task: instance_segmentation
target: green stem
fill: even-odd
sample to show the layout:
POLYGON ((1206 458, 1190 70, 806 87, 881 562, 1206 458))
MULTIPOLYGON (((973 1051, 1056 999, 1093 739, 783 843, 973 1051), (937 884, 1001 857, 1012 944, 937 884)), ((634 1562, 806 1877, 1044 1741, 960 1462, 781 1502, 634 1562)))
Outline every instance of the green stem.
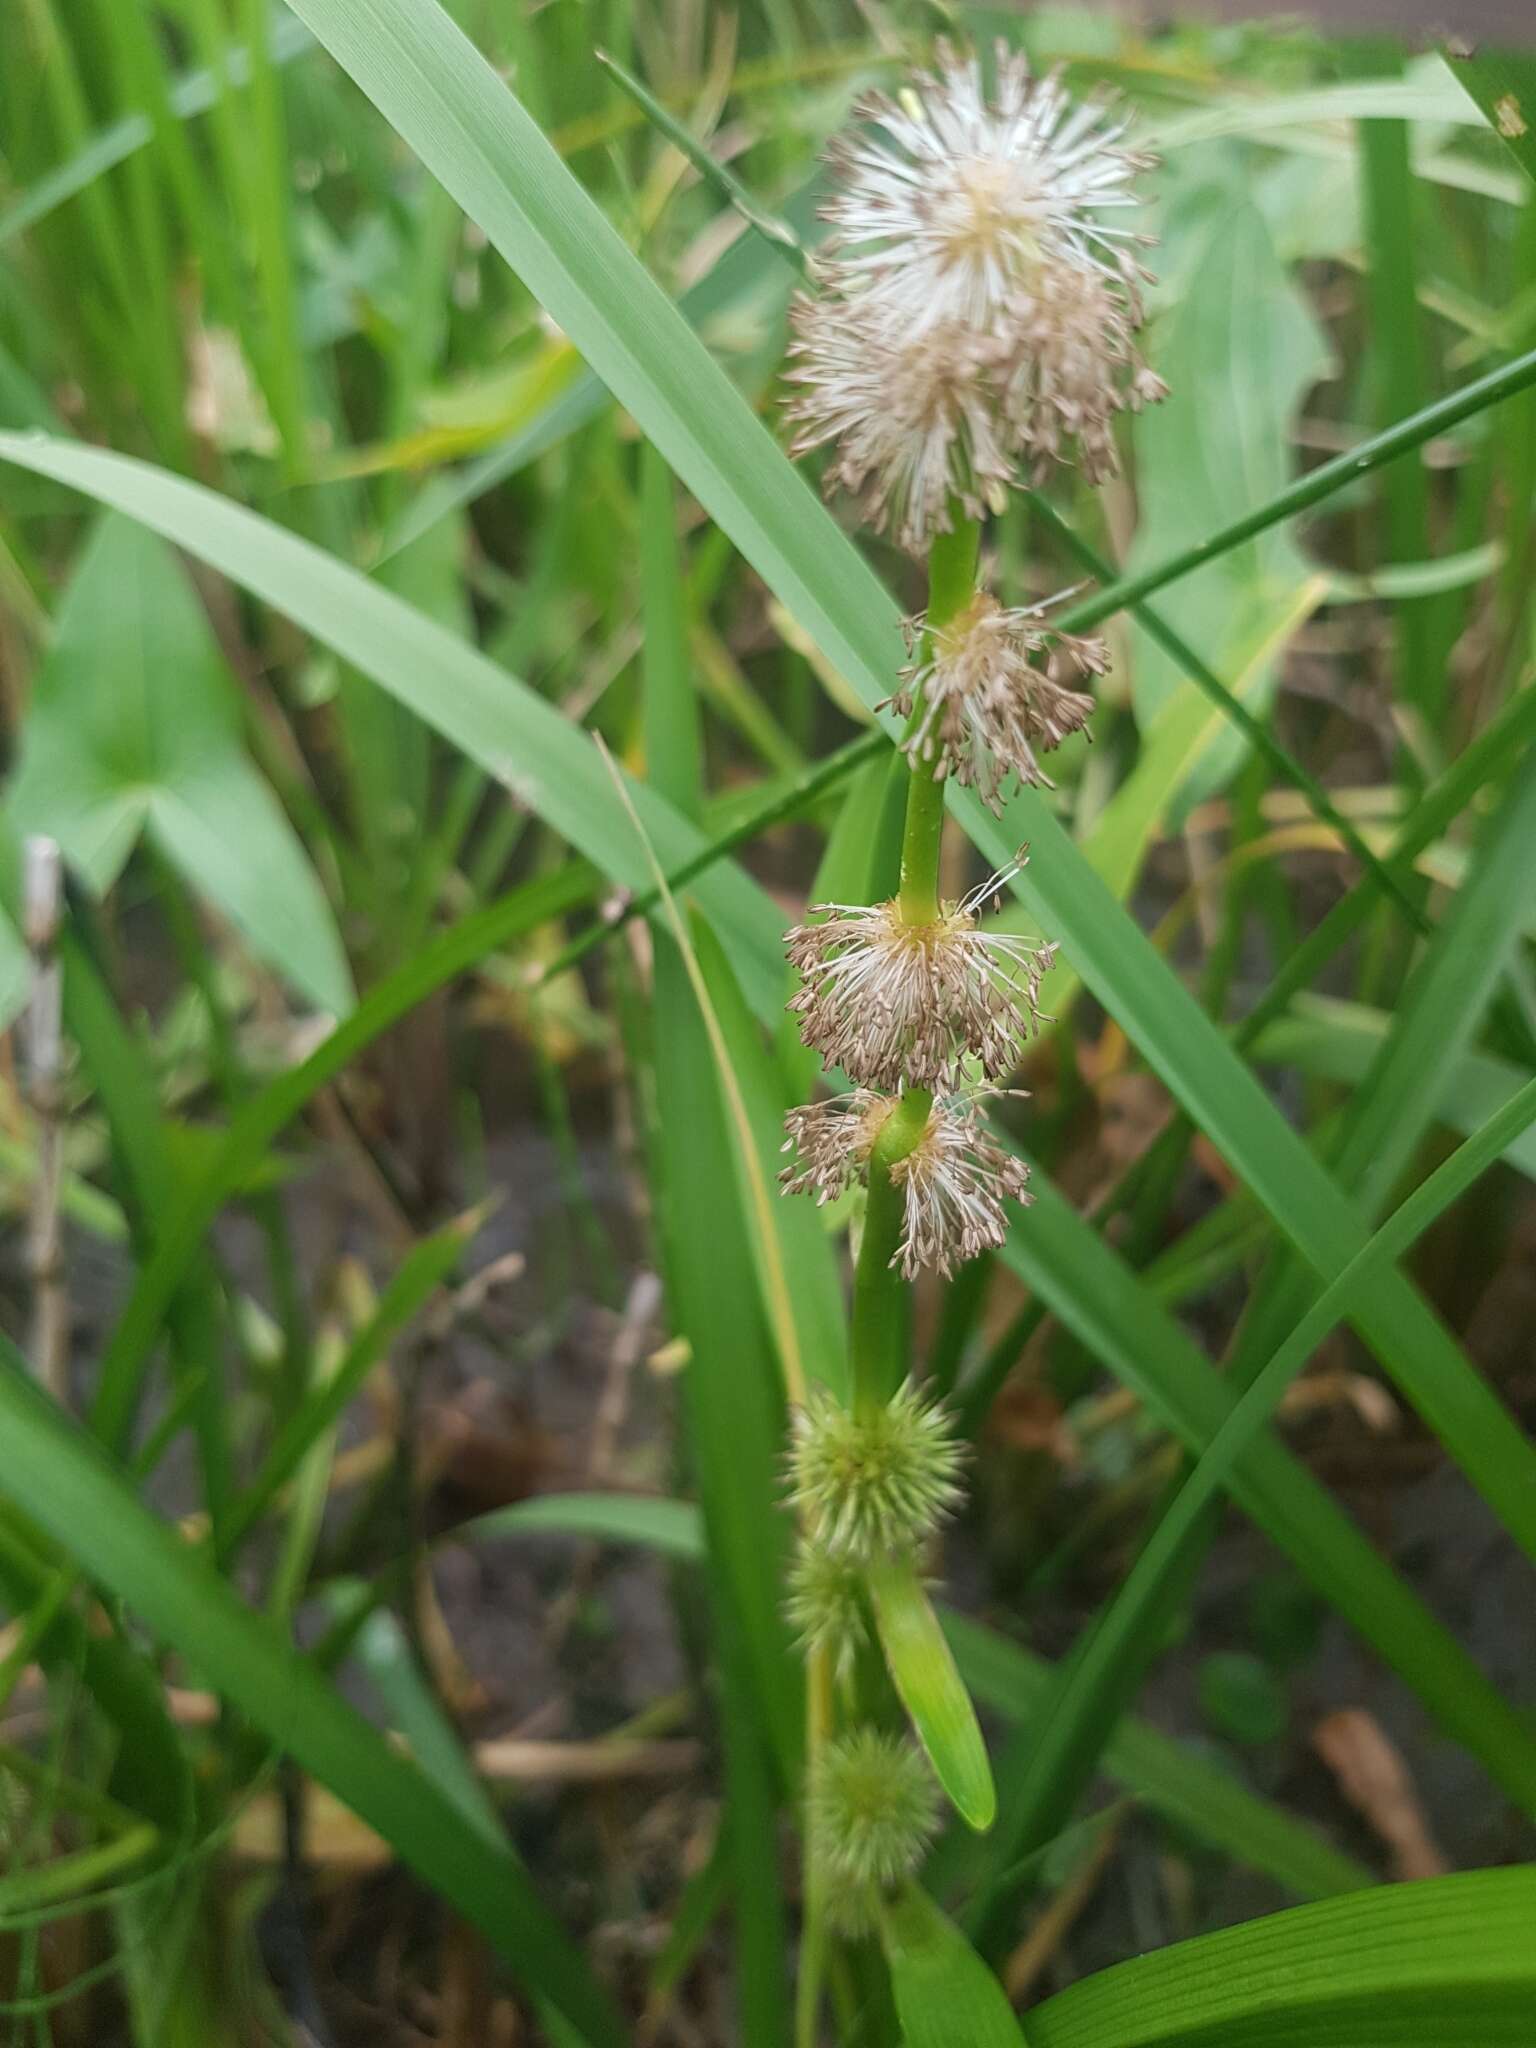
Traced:
MULTIPOLYGON (((855 1408, 887 1403, 901 1381, 904 1360, 906 1297, 899 1275, 892 1266, 902 1234, 904 1202, 891 1170, 921 1143, 934 1102, 928 1089, 907 1088, 879 1133, 870 1158, 864 1230, 855 1275, 850 1342, 853 1401, 855 1408)), ((909 779, 898 904, 903 922, 914 925, 933 923, 939 911, 940 861, 944 815, 944 784, 933 772, 934 764, 913 758, 909 779)), ((929 554, 929 590, 923 657, 931 650, 933 633, 957 617, 974 597, 979 523, 956 516, 952 530, 935 537, 929 554)), ((913 720, 922 718, 921 704, 914 707, 913 720)))
POLYGON ((918 1146, 926 1127, 934 1099, 928 1089, 909 1088, 902 1094, 879 1134, 870 1157, 864 1229, 855 1273, 850 1339, 850 1354, 853 1406, 857 1409, 883 1405, 891 1399, 902 1379, 906 1299, 901 1278, 892 1266, 903 1229, 904 1198, 890 1170, 918 1146))
MULTIPOLYGON (((939 861, 944 814, 944 782, 933 774, 935 765, 913 758, 901 860, 900 907, 903 921, 910 924, 932 923, 938 914, 939 861)), ((929 597, 922 654, 925 661, 931 652, 933 632, 949 624, 974 596, 979 534, 978 522, 956 518, 952 532, 936 535, 929 554, 929 597)), ((914 707, 914 721, 921 718, 922 706, 914 707)))

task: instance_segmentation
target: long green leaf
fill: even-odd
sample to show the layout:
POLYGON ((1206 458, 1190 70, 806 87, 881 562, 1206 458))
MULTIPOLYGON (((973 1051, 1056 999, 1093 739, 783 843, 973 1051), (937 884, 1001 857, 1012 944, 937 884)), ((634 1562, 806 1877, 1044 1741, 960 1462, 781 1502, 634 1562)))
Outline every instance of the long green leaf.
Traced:
MULTIPOLYGON (((178 1183, 175 1159, 160 1116, 157 1078, 145 1048, 128 1028, 78 929, 65 928, 58 947, 64 970, 64 1016, 106 1115, 139 1257, 153 1260, 163 1244, 163 1232, 175 1208, 178 1183)), ((188 1390, 199 1444, 204 1505, 216 1527, 221 1525, 232 1479, 228 1405, 222 1366, 225 1336, 221 1296, 209 1261, 199 1242, 191 1245, 163 1302, 182 1390, 188 1390)), ((123 1385, 123 1426, 125 1434, 137 1397, 136 1379, 123 1385)))
MULTIPOLYGON (((1021 841, 1029 841, 1033 858, 1014 885, 1044 929, 1059 939, 1084 982, 1097 994, 1315 1270, 1332 1279, 1369 1236, 1367 1222, 1263 1093, 1249 1070, 1163 962, 1150 942, 1080 859, 1067 834, 1046 806, 1036 800, 1012 804, 1000 822, 972 802, 961 812, 973 837, 1000 864, 1021 841)), ((1358 1306, 1353 1320, 1407 1394, 1522 1542, 1536 1555, 1536 1458, 1508 1415, 1406 1277, 1391 1271, 1358 1306)))
POLYGON ((749 1219, 738 1198, 726 1107, 721 1100, 712 1050, 681 953, 670 936, 656 933, 653 984, 655 1107, 652 1133, 666 1286, 675 1324, 690 1346, 682 1385, 690 1455, 708 1532, 706 1567, 720 1668, 726 1767, 731 1813, 730 1848, 737 1898, 738 1987, 743 2035, 752 2048, 778 2048, 788 2034, 782 1981, 784 1912, 777 1879, 774 1765, 782 1787, 797 1778, 802 1710, 800 1680, 780 1608, 787 1525, 776 1501, 784 1420, 779 1367, 757 1299, 749 1219))
POLYGON ((415 1245, 396 1271, 370 1317, 354 1337, 335 1372, 314 1387, 286 1421, 250 1484, 237 1498, 221 1532, 220 1555, 227 1556, 259 1520, 320 1438, 333 1429, 388 1347, 457 1264, 480 1219, 478 1212, 457 1220, 415 1245))
MULTIPOLYGON (((152 141, 155 129, 147 114, 129 114, 94 136, 70 158, 17 197, 0 216, 0 249, 152 141)), ((227 86, 242 87, 248 82, 251 70, 249 51, 239 46, 230 48, 218 74, 211 68, 196 70, 175 81, 168 96, 173 111, 182 118, 191 118, 213 107, 227 86)), ((313 46, 313 39, 301 24, 285 14, 274 19, 270 48, 272 64, 285 65, 313 46)))
MULTIPOLYGON (((1288 1015, 1263 1028, 1252 1048, 1256 1061, 1297 1068, 1305 1074, 1354 1085, 1362 1082, 1371 1071, 1393 1022, 1390 1013, 1364 1004, 1320 996, 1299 997, 1288 1015)), ((1427 1084, 1436 1119, 1467 1137, 1507 1102, 1529 1077, 1525 1069, 1491 1054, 1465 1052, 1455 1059, 1437 1058, 1427 1084)), ((1526 1131, 1511 1138, 1504 1159, 1531 1179, 1536 1179, 1536 1135, 1526 1131)))
POLYGON ((791 1106, 779 1074, 722 951, 708 927, 699 922, 694 933, 696 956, 744 1112, 745 1129, 732 1122, 731 1133, 745 1203, 752 1202, 755 1191, 766 1191, 769 1200, 755 1203, 752 1245, 766 1307, 781 1279, 785 1298, 772 1322, 786 1321, 794 1326, 796 1351, 806 1379, 845 1392, 847 1365, 842 1287, 834 1246, 812 1204, 777 1200, 776 1175, 781 1162, 785 1111, 791 1106))
MULTIPOLYGON (((1319 1831, 1246 1787, 1235 1775, 1129 1715, 1112 1734, 1100 1760, 1105 1777, 1196 1838, 1217 1847, 1236 1862, 1262 1871, 1299 1897, 1328 1896, 1359 1889, 1377 1882, 1371 1871, 1329 1843, 1319 1831)), ((979 1700, 999 1716, 1022 1725, 1027 1736, 1037 1710, 1050 1698, 1059 1671, 1016 1643, 964 1616, 948 1613, 943 1621, 963 1676, 979 1700)))
MULTIPOLYGON (((378 684, 486 770, 511 797, 546 818, 579 851, 616 880, 635 890, 645 888, 650 872, 599 760, 579 731, 526 685, 391 592, 291 533, 204 488, 141 462, 41 436, 0 434, 0 457, 74 485, 177 544, 280 610, 378 684)), ((703 877, 695 888, 760 1015, 773 1016, 781 998, 780 916, 770 900, 740 869, 728 864, 703 877)), ((700 850, 702 837, 653 792, 637 785, 633 795, 648 832, 668 872, 700 850)))
POLYGON ((1086 1979, 1025 2015, 1030 2048, 1527 2048, 1536 2001, 1536 1865, 1388 1887, 1296 1909, 1149 1954, 1086 1979))
POLYGON ((1528 54, 1507 49, 1467 48, 1459 42, 1443 46, 1453 76, 1469 96, 1529 180, 1536 184, 1536 65, 1528 54))
POLYGON ((143 1508, 97 1447, 38 1394, 12 1348, 0 1348, 0 1422, 8 1449, 5 1492, 103 1587, 134 1610, 157 1636, 180 1652, 226 1699, 362 1817, 475 1926, 530 1988, 548 2000, 593 2048, 617 2048, 626 2031, 573 1943, 540 1902, 509 1845, 498 1849, 430 1781, 363 1720, 277 1630, 245 1608, 225 1582, 143 1508))
POLYGON ((1334 1167, 1368 1213, 1378 1212, 1432 1120, 1436 1095, 1424 1078, 1454 1066, 1468 1046, 1529 918, 1529 880, 1536 867, 1536 749, 1526 754, 1496 814, 1483 830, 1465 878, 1394 1011, 1391 1027, 1350 1109, 1348 1134, 1334 1167))
POLYGON ((699 1511, 693 1504, 670 1499, 620 1494, 544 1494, 456 1525, 445 1539, 465 1543, 518 1535, 561 1534, 642 1545, 679 1559, 697 1563, 703 1557, 703 1530, 699 1511))

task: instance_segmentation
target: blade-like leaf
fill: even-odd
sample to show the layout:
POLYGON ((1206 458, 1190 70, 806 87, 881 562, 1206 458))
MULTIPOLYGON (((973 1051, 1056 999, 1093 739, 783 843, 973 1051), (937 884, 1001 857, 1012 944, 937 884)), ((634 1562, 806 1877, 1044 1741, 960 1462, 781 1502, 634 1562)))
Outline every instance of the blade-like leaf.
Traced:
MULTIPOLYGON (((153 466, 45 437, 0 435, 0 456, 70 482, 187 550, 277 608, 383 687, 482 767, 515 798, 548 819, 574 847, 619 882, 642 890, 649 868, 592 746, 556 709, 480 653, 374 582, 260 516, 153 466)), ((773 1017, 782 1001, 781 918, 769 898, 736 867, 726 863, 701 879, 695 889, 760 1015, 773 1017)), ((702 837, 651 791, 635 787, 636 806, 668 872, 700 850, 702 837)))
POLYGON ((986 1750, 973 1706, 917 1572, 909 1565, 882 1563, 870 1567, 867 1582, 882 1646, 892 1678, 943 1789, 967 1825, 981 1832, 990 1827, 996 1815, 996 1795, 986 1750))
MULTIPOLYGON (((1528 1810, 1536 1811, 1536 1743, 1516 1714, 1313 1478, 1277 1441, 1265 1435, 1251 1444, 1231 1474, 1231 1493, 1356 1628, 1396 1667, 1447 1727, 1528 1810)), ((1233 1395, 1196 1346, 1166 1311, 1149 1299, 1133 1273, 1050 1185, 1035 1177, 1037 1200, 1000 1255, 1076 1334, 1193 1450, 1202 1451, 1233 1406, 1233 1395)), ((999 1864, 1017 1860, 999 1828, 999 1864)))
POLYGON ((670 1499, 618 1494, 545 1494, 455 1525, 450 1540, 468 1543, 517 1535, 562 1534, 641 1545, 695 1563, 703 1557, 703 1531, 699 1510, 693 1504, 670 1499))
POLYGON ((1359 1293, 1456 1199, 1502 1150, 1510 1136, 1536 1120, 1536 1080, 1532 1082, 1409 1199, 1319 1298, 1224 1419, 1157 1525, 1134 1566, 1065 1669, 1043 1726, 1033 1729, 1033 1749, 1012 1809, 1021 1847, 1030 1849, 1068 1821, 1099 1750, 1165 1632, 1165 1595, 1177 1589, 1186 1575, 1189 1545, 1206 1510, 1246 1449, 1262 1431, 1285 1391, 1359 1293))
MULTIPOLYGON (((1360 1084, 1372 1069, 1393 1021, 1387 1011, 1330 997, 1306 996, 1297 999, 1288 1015, 1265 1027, 1252 1046, 1256 1060, 1300 1068, 1303 1073, 1348 1084, 1360 1084)), ((1478 1052, 1467 1052, 1452 1060, 1437 1058, 1429 1082, 1431 1100, 1437 1119, 1468 1136, 1516 1094, 1529 1075, 1513 1062, 1478 1052)), ((1536 1136, 1527 1131, 1510 1139, 1504 1158, 1528 1177, 1536 1180, 1536 1136)))
POLYGON ((8 813, 18 834, 47 833, 98 891, 114 882, 141 830, 147 829, 195 890, 230 917, 260 954, 318 1005, 339 1015, 352 1008, 353 992, 341 942, 321 889, 287 821, 243 749, 237 693, 204 614, 172 553, 141 526, 119 516, 102 521, 78 563, 60 609, 52 649, 34 681, 8 813))
MULTIPOLYGON (((1204 239, 1186 297, 1160 331, 1159 368, 1171 386, 1169 400, 1139 417, 1136 429, 1141 525, 1125 566, 1130 574, 1211 532, 1283 488, 1290 476, 1292 426, 1302 398, 1329 371, 1328 351, 1313 314, 1275 255, 1263 218, 1249 200, 1228 205, 1204 239)), ((1234 657, 1269 639, 1269 621, 1288 617, 1310 571, 1289 535, 1275 529, 1225 553, 1184 580, 1178 598, 1178 628, 1220 677, 1234 673, 1234 657)), ((1145 725, 1180 683, 1178 666, 1143 626, 1135 625, 1133 681, 1138 718, 1145 725)), ((1244 751, 1238 735, 1231 732, 1202 764, 1197 783, 1205 794, 1229 775, 1244 751)), ((1276 669, 1273 654, 1249 695, 1249 708, 1263 715, 1273 694, 1276 669)))
POLYGON ((319 1088, 401 1016, 496 947, 566 909, 586 892, 588 878, 573 865, 523 886, 468 917, 374 988, 358 1007, 307 1059, 277 1077, 239 1112, 207 1166, 157 1215, 154 1253, 142 1269, 133 1293, 102 1360, 91 1422, 110 1449, 120 1448, 129 1432, 143 1373, 162 1322, 220 1207, 244 1185, 278 1135, 319 1088))
MULTIPOLYGON (((154 132, 150 119, 141 112, 124 117, 93 137, 69 159, 17 196, 0 215, 0 249, 152 141, 154 132)), ((204 68, 189 72, 170 87, 169 100, 174 113, 185 120, 209 110, 228 87, 241 88, 250 80, 250 52, 243 46, 231 45, 218 69, 204 68)), ((273 17, 269 59, 274 66, 283 66, 315 45, 307 29, 286 14, 273 17)))
POLYGON ((333 1429, 386 1350, 461 1259, 467 1242, 481 1220, 479 1212, 470 1212, 417 1244, 400 1265, 367 1321, 354 1337, 334 1373, 315 1386, 284 1424, 251 1483, 237 1498, 221 1532, 220 1553, 228 1556, 266 1511, 318 1439, 333 1429))
POLYGON ((925 1892, 910 1885, 884 1910, 881 1935, 906 2048, 953 2048, 962 2041, 969 2048, 1023 2048, 1020 2025, 998 1980, 956 1927, 925 1892))
POLYGON ((709 1536, 705 1561, 720 1668, 733 1878, 744 1908, 736 1919, 742 2035, 752 2048, 777 2048, 787 2031, 783 1986, 783 1908, 777 1881, 773 1766, 782 1787, 794 1782, 798 1766, 802 1716, 801 1683, 780 1609, 787 1526, 776 1500, 784 1421, 779 1368, 758 1303, 748 1215, 738 1197, 727 1112, 720 1096, 711 1046, 682 956, 672 938, 656 933, 653 984, 655 1107, 652 1133, 665 1278, 674 1324, 690 1345, 682 1388, 690 1455, 709 1536))
POLYGON ((1536 1865, 1392 1886, 1298 1908, 1137 1958, 1082 1981, 1025 2015, 1030 2048, 1527 2048, 1536 2001, 1536 1865))
MULTIPOLYGON (((1299 1897, 1329 1896, 1376 1883, 1375 1874, 1327 1842, 1320 1832, 1248 1789, 1235 1775, 1129 1715, 1116 1728, 1101 1756, 1102 1769, 1109 1779, 1190 1834, 1224 1851, 1234 1861, 1261 1870, 1299 1897)), ((947 1612, 943 1623, 965 1680, 992 1712, 1025 1726, 1049 1696, 1058 1676, 1056 1669, 1008 1639, 966 1617, 947 1612)))
POLYGON ((1451 73, 1474 102, 1529 180, 1536 182, 1536 65, 1528 54, 1507 49, 1468 48, 1459 41, 1444 46, 1451 73))

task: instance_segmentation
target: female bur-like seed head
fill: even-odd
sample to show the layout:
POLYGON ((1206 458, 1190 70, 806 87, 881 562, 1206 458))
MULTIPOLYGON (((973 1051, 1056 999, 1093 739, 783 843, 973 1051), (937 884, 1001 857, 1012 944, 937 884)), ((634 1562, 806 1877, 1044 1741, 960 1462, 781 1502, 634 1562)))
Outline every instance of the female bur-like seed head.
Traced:
MULTIPOLYGON (((982 1251, 1002 1245, 1007 1233, 1006 1198, 1028 1206, 1028 1166, 993 1141, 985 1126, 981 1106, 993 1091, 973 1090, 936 1100, 915 1148, 891 1166, 891 1177, 903 1199, 903 1232, 891 1261, 909 1280, 928 1267, 946 1276, 982 1251)), ((871 1151, 899 1098, 859 1088, 851 1093, 791 1111, 785 1121, 789 1136, 785 1149, 797 1149, 800 1162, 785 1169, 779 1179, 787 1192, 813 1192, 822 1204, 866 1180, 871 1151)))
POLYGON ((800 1515, 807 1538, 824 1561, 841 1560, 855 1566, 919 1554, 960 1499, 958 1476, 965 1455, 944 1411, 908 1382, 885 1405, 844 1408, 827 1389, 815 1389, 795 1415, 789 1466, 789 1499, 800 1515))
POLYGON ((800 1019, 804 1041, 822 1054, 824 1064, 876 1089, 893 1090, 899 1086, 958 1087, 967 1060, 975 1060, 988 1078, 1001 1078, 1016 1066, 1024 1042, 1038 1030, 1040 982, 1055 960, 1055 949, 1007 932, 988 932, 977 923, 980 906, 1008 878, 996 877, 961 902, 948 902, 928 923, 908 924, 895 900, 872 906, 813 905, 812 922, 795 927, 787 936, 786 953, 804 981, 787 1008, 800 1019))
POLYGON ((991 809, 1001 811, 1003 787, 1011 774, 1022 784, 1051 786, 1038 757, 1085 727, 1095 705, 1091 696, 1069 684, 1109 672, 1108 646, 1101 638, 1056 633, 1044 621, 1045 606, 1007 609, 983 591, 953 621, 929 635, 922 657, 902 672, 902 686, 889 702, 899 715, 908 716, 921 704, 921 715, 902 743, 915 759, 936 762, 935 773, 974 787, 991 809))
POLYGON ((999 50, 996 95, 988 100, 977 64, 941 47, 939 66, 895 100, 878 93, 858 103, 855 128, 830 149, 836 187, 824 210, 831 227, 818 267, 821 294, 795 304, 798 450, 836 443, 826 481, 859 495, 863 516, 915 553, 950 526, 954 502, 972 519, 998 504, 1022 462, 1033 477, 1076 453, 1095 482, 1114 471, 1113 416, 1164 394, 1134 346, 1143 315, 1137 250, 1149 239, 1125 223, 1144 158, 1120 146, 1126 123, 1099 103, 1071 103, 1056 76, 1032 78, 1025 57, 999 50))
POLYGON ((874 1919, 880 1895, 916 1870, 939 1822, 939 1796, 932 1774, 922 1754, 910 1742, 865 1726, 831 1741, 819 1757, 810 1784, 808 1804, 812 1838, 825 1874, 835 1882, 828 1903, 836 1905, 841 1921, 874 1919), (839 1887, 853 1887, 853 1900, 838 1900, 839 1887))
POLYGON ((803 1651, 826 1656, 835 1677, 845 1679, 851 1675, 857 1655, 870 1638, 866 1609, 864 1567, 844 1551, 832 1547, 812 1530, 804 1531, 789 1570, 786 1613, 803 1651))

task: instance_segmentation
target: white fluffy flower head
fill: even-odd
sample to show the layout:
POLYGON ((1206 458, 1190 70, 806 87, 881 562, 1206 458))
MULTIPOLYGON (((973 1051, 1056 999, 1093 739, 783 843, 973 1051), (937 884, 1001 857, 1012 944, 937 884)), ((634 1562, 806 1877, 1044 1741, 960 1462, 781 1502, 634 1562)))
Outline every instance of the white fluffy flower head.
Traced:
POLYGON ((1142 311, 1138 249, 1149 239, 1128 223, 1135 176, 1148 160, 1121 146, 1126 123, 1099 101, 1071 102, 1056 75, 1033 78, 1024 57, 999 49, 995 94, 988 99, 977 62, 940 47, 939 67, 895 100, 879 93, 858 103, 855 126, 829 152, 837 184, 824 210, 832 228, 818 265, 821 292, 794 305, 797 452, 835 443, 825 482, 856 494, 863 517, 915 553, 950 526, 956 505, 971 519, 996 506, 1022 467, 1037 480, 1055 462, 1076 457, 1094 482, 1115 471, 1114 415, 1164 393, 1134 348, 1142 311))
POLYGON ((915 554, 950 523, 952 498, 971 519, 1001 508, 1015 468, 1008 444, 1013 432, 1005 410, 1006 364, 994 342, 954 321, 934 323, 917 335, 892 321, 889 310, 873 299, 848 301, 833 294, 795 300, 796 337, 790 378, 799 388, 789 411, 798 428, 792 451, 798 455, 831 442, 835 451, 823 480, 854 495, 867 524, 890 532, 900 546, 915 554))
POLYGON ((977 1090, 936 1102, 918 1146, 892 1167, 892 1178, 904 1196, 904 1230, 895 1258, 908 1280, 924 1269, 934 1269, 949 1278, 956 1267, 1003 1243, 1007 1233, 1005 1197, 1027 1206, 1034 1199, 1027 1193, 1028 1165, 998 1145, 986 1131, 983 1106, 988 1091, 977 1090))
MULTIPOLYGON (((926 1268, 948 1276, 982 1251, 1002 1245, 1007 1233, 1006 1198, 1028 1206, 1028 1166, 995 1142, 985 1127, 984 1106, 996 1090, 974 1089, 935 1099, 915 1148, 891 1164, 891 1177, 903 1199, 903 1231, 891 1261, 909 1281, 926 1268)), ((901 1098, 858 1088, 850 1093, 789 1112, 785 1150, 796 1149, 800 1161, 780 1173, 786 1192, 813 1192, 820 1205, 866 1181, 871 1152, 901 1098)))
POLYGON ((967 1060, 976 1060, 986 1077, 999 1079, 1016 1067, 1024 1042, 1038 1030, 1041 979, 1054 963, 1056 948, 980 925, 979 910, 1018 870, 996 875, 961 901, 943 903, 933 920, 908 924, 895 900, 871 906, 824 904, 812 906, 813 921, 791 929, 785 945, 789 959, 805 980, 787 1007, 800 1018, 804 1041, 822 1054, 824 1063, 871 1087, 890 1090, 902 1084, 951 1088, 959 1085, 967 1060))
POLYGON ((1102 639, 1056 633, 1045 621, 1046 605, 1009 610, 981 592, 957 618, 931 635, 921 659, 903 672, 903 686, 889 702, 900 715, 909 716, 918 704, 922 714, 902 744, 916 758, 937 763, 934 772, 973 786, 993 811, 1001 810, 1001 790, 1010 774, 1026 784, 1051 786, 1038 757, 1084 727, 1094 707, 1092 697, 1068 684, 1109 671, 1108 647, 1102 639))
POLYGON ((979 63, 940 44, 937 73, 919 76, 898 99, 872 93, 854 109, 861 126, 834 144, 831 156, 840 184, 824 211, 832 229, 828 250, 845 288, 876 291, 920 330, 954 318, 976 333, 997 333, 1009 322, 1018 292, 1032 293, 1062 269, 1098 272, 1139 316, 1137 250, 1146 240, 1127 220, 1137 202, 1132 183, 1150 160, 1121 146, 1128 122, 1102 101, 1072 102, 1056 72, 1036 79, 1025 56, 997 46, 995 91, 989 101, 979 63))

